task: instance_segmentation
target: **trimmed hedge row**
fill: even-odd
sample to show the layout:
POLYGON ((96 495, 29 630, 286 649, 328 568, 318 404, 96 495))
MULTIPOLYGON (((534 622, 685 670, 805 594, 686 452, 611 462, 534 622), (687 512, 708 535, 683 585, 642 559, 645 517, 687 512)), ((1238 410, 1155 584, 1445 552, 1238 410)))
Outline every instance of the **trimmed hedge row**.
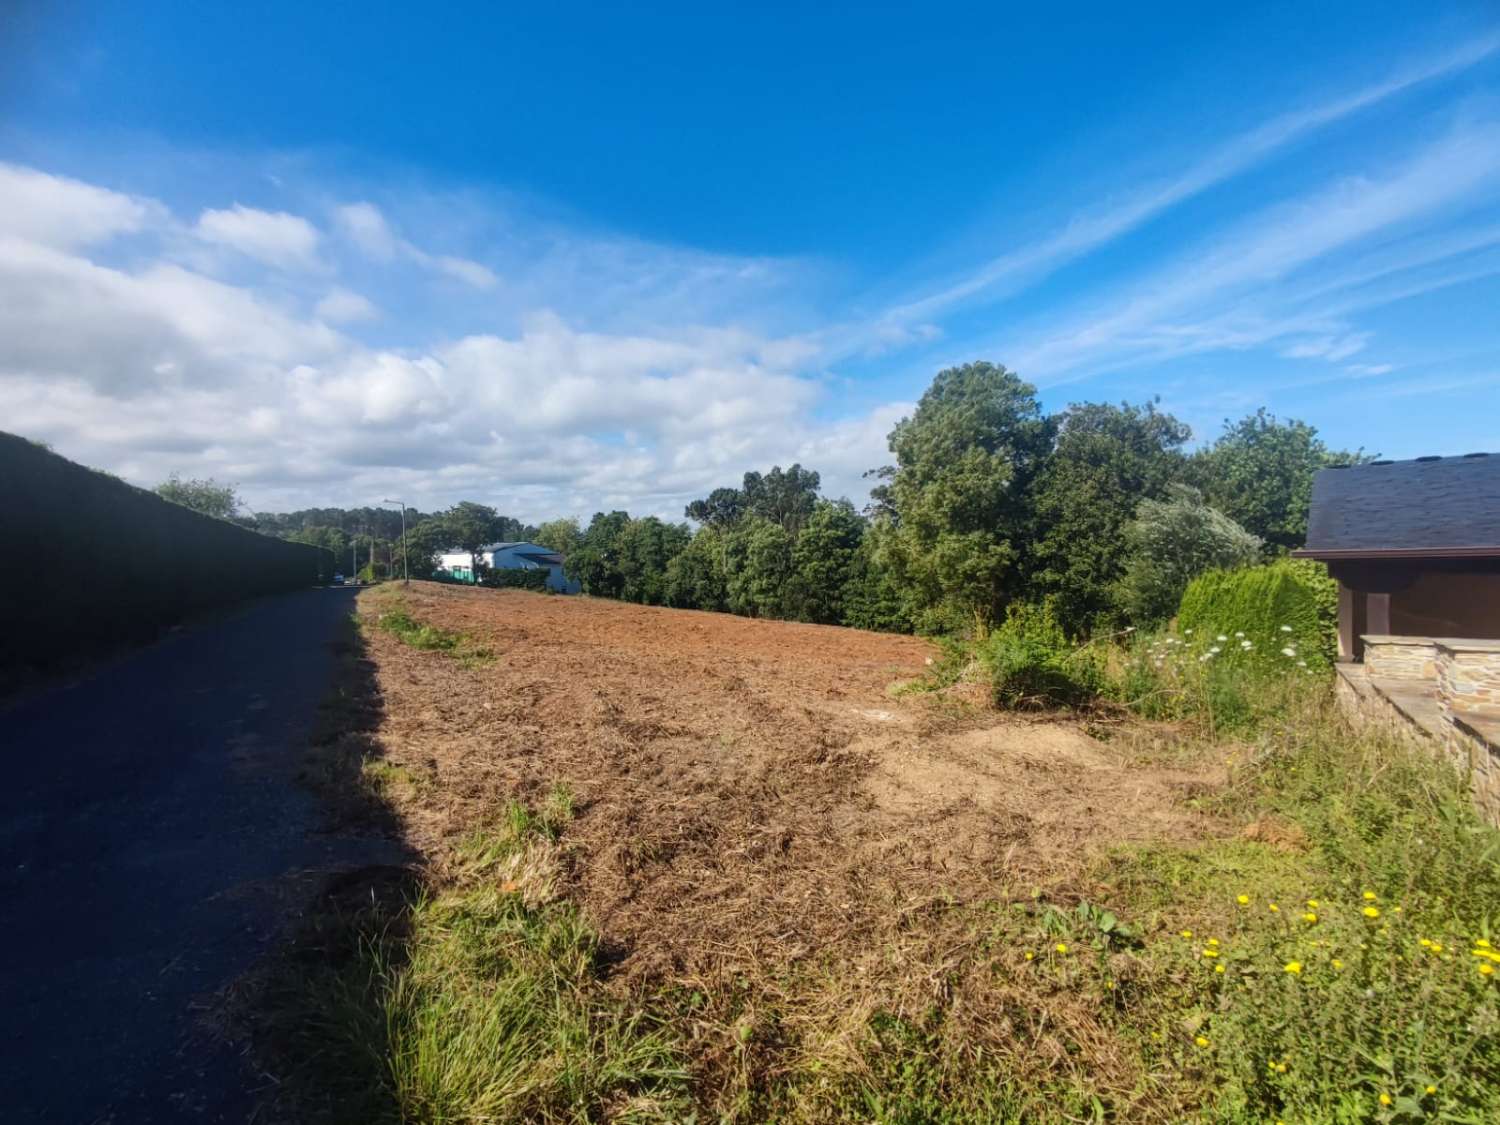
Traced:
POLYGON ((23 438, 0 432, 0 668, 0 681, 25 669, 73 662, 101 646, 145 637, 195 611, 252 596, 310 586, 330 579, 335 565, 331 551, 276 539, 189 510, 109 475, 81 466, 23 438))
POLYGON ((485 573, 479 585, 491 587, 523 589, 540 592, 546 590, 550 573, 548 569, 494 568, 485 573))
POLYGON ((1322 564, 1300 560, 1281 560, 1268 565, 1207 572, 1192 580, 1185 591, 1177 615, 1178 628, 1231 635, 1241 631, 1263 654, 1277 653, 1290 643, 1310 666, 1327 666, 1336 658, 1337 589, 1322 564))

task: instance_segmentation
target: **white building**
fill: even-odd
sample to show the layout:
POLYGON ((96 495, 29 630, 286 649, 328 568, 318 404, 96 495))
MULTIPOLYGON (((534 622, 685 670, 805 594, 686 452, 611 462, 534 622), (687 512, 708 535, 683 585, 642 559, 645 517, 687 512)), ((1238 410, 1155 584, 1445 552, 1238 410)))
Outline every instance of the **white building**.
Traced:
MULTIPOLYGON (((581 587, 577 581, 568 579, 563 572, 564 559, 562 555, 547 548, 528 542, 503 542, 484 547, 478 554, 481 563, 492 569, 545 569, 549 571, 547 587, 560 593, 578 593, 581 587)), ((471 557, 468 552, 450 551, 439 555, 439 566, 455 578, 464 581, 474 581, 471 557)))

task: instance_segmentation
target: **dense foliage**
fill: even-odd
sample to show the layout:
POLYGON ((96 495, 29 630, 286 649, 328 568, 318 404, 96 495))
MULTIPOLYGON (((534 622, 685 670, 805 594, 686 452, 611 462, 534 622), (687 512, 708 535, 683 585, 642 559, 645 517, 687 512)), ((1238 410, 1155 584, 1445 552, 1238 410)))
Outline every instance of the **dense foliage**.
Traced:
POLYGON ((1267 656, 1296 654, 1295 658, 1303 667, 1326 667, 1336 654, 1336 599, 1331 607, 1321 585, 1332 581, 1316 567, 1304 567, 1287 560, 1264 566, 1209 571, 1192 580, 1183 594, 1178 614, 1179 630, 1236 638, 1238 646, 1249 640, 1252 651, 1267 656))
MULTIPOLYGON (((643 603, 883 630, 985 636, 1015 605, 1046 602, 1049 619, 1070 639, 1163 621, 1175 613, 1188 582, 1208 570, 1249 565, 1299 545, 1305 532, 1312 476, 1321 467, 1361 460, 1362 455, 1329 450, 1309 424, 1256 411, 1189 457, 1189 427, 1152 403, 1080 403, 1046 415, 1033 387, 1002 366, 980 362, 940 371, 915 408, 888 436, 893 463, 870 471, 876 480, 867 509, 822 494, 820 473, 799 464, 752 472, 685 505, 686 523, 618 511, 596 513, 587 525, 566 517, 532 527, 472 500, 434 514, 407 509, 405 564, 413 577, 431 577, 444 550, 471 553, 476 581, 485 578, 478 550, 496 541, 529 540, 564 555, 566 570, 588 594, 643 603)), ((396 508, 320 509, 237 518, 260 531, 327 548, 349 569, 379 577, 402 574, 401 513, 396 508)), ((218 505, 214 482, 172 482, 181 503, 218 505)))

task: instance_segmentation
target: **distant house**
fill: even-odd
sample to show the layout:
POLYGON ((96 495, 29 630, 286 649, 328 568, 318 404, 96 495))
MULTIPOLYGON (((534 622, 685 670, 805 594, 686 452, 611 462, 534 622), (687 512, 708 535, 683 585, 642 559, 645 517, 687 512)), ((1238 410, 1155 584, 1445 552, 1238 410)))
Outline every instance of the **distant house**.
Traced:
MULTIPOLYGON (((547 586, 560 593, 577 594, 581 588, 579 581, 568 579, 564 573, 564 556, 554 551, 530 542, 503 542, 484 547, 479 553, 480 563, 492 569, 545 569, 549 571, 547 586)), ((469 552, 449 551, 440 556, 439 567, 461 581, 475 581, 469 552)))
POLYGON ((1356 717, 1378 720, 1433 739, 1469 777, 1477 802, 1493 823, 1500 824, 1500 454, 1474 454, 1458 457, 1432 457, 1323 470, 1314 479, 1306 547, 1295 554, 1324 561, 1339 587, 1339 695, 1344 706, 1356 717))

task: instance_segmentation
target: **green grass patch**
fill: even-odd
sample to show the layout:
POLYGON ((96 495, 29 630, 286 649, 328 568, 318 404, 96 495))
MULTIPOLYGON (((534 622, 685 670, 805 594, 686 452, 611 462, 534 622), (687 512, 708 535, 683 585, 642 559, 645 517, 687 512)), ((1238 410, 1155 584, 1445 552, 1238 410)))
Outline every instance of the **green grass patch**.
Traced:
POLYGON ((491 661, 494 655, 492 651, 475 643, 463 633, 443 629, 432 624, 419 622, 410 615, 405 608, 398 605, 378 613, 379 628, 393 635, 405 645, 418 649, 445 653, 467 664, 477 665, 491 661))
POLYGON ((559 788, 535 809, 512 803, 493 825, 471 834, 456 850, 457 881, 418 895, 403 911, 344 932, 348 945, 286 990, 292 1001, 292 1053, 313 1060, 320 1089, 300 1106, 312 1119, 341 1122, 472 1122, 681 1121, 690 1114, 687 1071, 674 1033, 643 1009, 603 992, 598 938, 573 905, 560 898, 560 837, 571 814, 571 798, 559 788))
POLYGON ((1479 821, 1460 777, 1426 750, 1383 738, 1354 735, 1333 717, 1309 709, 1247 754, 1220 804, 1280 827, 1270 843, 1248 838, 1211 841, 1196 847, 1133 849, 1112 856, 1097 873, 1128 911, 1148 920, 1153 937, 1144 953, 1150 1001, 1130 1018, 1148 1071, 1171 1075, 1184 1104, 1201 1103, 1203 1119, 1230 1122, 1495 1121, 1500 1113, 1500 962, 1490 944, 1500 920, 1500 833, 1479 821))

